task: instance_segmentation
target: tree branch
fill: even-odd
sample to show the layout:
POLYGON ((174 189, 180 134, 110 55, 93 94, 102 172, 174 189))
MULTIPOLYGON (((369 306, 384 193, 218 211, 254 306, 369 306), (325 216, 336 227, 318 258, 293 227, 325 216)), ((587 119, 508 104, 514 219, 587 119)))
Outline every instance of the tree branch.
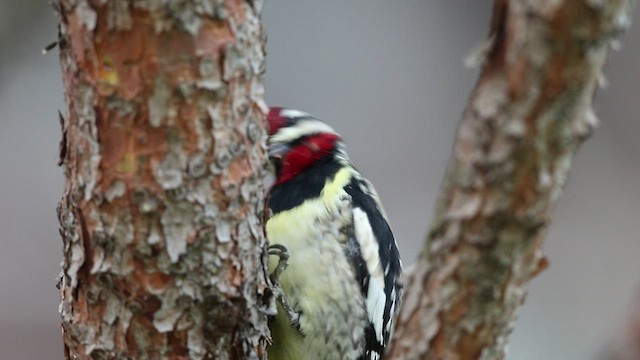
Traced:
POLYGON ((62 315, 65 356, 69 359, 204 359, 266 358, 265 347, 268 334, 265 312, 274 305, 268 293, 263 223, 265 162, 263 113, 266 109, 263 99, 264 39, 260 17, 261 1, 233 1, 61 0, 55 4, 60 16, 60 50, 68 118, 63 121, 64 134, 60 155, 66 171, 66 191, 58 209, 64 246, 60 310, 62 315))
POLYGON ((550 221, 550 216, 566 179, 573 155, 598 123, 591 105, 610 46, 630 23, 631 1, 564 0, 552 1, 496 0, 488 47, 482 71, 458 129, 456 142, 424 249, 412 273, 406 280, 406 291, 389 354, 390 359, 501 359, 519 307, 524 301, 528 281, 546 267, 547 263, 541 251, 541 245, 550 221))

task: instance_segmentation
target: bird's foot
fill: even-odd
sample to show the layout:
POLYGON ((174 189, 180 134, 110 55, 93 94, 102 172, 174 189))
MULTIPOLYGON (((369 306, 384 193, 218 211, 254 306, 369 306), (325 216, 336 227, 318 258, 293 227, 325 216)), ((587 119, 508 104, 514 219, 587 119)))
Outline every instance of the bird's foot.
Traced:
POLYGON ((279 279, 283 271, 287 268, 288 264, 289 254, 288 249, 283 245, 277 244, 269 245, 267 249, 269 256, 278 256, 279 260, 277 265, 275 269, 269 276, 272 283, 279 286, 279 279))
POLYGON ((273 287, 272 290, 277 300, 286 314, 292 326, 300 332, 300 318, 301 314, 293 309, 293 308, 289 303, 279 282, 282 272, 287 268, 288 264, 289 254, 288 249, 284 246, 279 244, 276 244, 268 246, 268 256, 278 256, 279 260, 277 265, 273 272, 269 276, 271 282, 273 287))

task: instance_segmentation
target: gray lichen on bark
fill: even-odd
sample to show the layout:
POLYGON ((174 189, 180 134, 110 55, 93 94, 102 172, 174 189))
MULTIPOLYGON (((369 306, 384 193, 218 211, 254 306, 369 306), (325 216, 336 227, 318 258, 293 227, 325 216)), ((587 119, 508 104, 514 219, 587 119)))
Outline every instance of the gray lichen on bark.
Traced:
POLYGON ((127 358, 264 358, 268 331, 263 308, 269 304, 263 252, 265 244, 263 225, 265 159, 263 114, 266 109, 263 99, 264 38, 260 16, 262 1, 242 1, 60 0, 57 5, 61 21, 61 61, 68 111, 64 126, 65 140, 61 153, 67 179, 65 193, 58 210, 64 247, 60 311, 62 315, 66 358, 127 358))

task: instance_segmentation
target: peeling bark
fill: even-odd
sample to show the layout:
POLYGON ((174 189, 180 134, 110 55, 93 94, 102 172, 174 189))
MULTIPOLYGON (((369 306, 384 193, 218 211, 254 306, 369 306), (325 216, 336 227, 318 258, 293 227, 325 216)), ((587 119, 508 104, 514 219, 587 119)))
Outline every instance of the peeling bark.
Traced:
POLYGON ((441 195, 423 252, 410 276, 406 279, 405 296, 388 356, 392 359, 502 359, 518 308, 524 301, 527 282, 547 266, 541 247, 551 214, 566 179, 573 155, 598 123, 592 107, 593 94, 603 78, 603 67, 610 47, 630 22, 631 1, 565 0, 543 1, 497 0, 482 71, 460 125, 441 195))
POLYGON ((61 65, 69 116, 63 122, 64 135, 60 152, 66 175, 65 192, 58 210, 64 247, 60 308, 66 359, 229 359, 264 358, 268 334, 265 308, 273 305, 269 295, 265 270, 263 218, 265 161, 263 112, 264 38, 260 16, 262 1, 226 0, 162 1, 150 0, 59 0, 61 65))

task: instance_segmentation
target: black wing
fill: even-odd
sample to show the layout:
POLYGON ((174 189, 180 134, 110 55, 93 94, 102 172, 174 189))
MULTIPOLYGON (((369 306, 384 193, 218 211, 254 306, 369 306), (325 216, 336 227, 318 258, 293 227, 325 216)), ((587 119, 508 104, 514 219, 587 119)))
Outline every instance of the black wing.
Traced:
POLYGON ((402 293, 402 288, 399 282, 402 268, 395 239, 381 208, 375 192, 370 184, 366 180, 354 177, 344 190, 351 196, 354 208, 354 219, 349 238, 349 257, 353 263, 357 279, 366 302, 369 319, 369 325, 365 331, 366 343, 366 351, 364 359, 381 359, 385 347, 389 342, 395 316, 399 307, 402 293), (377 255, 370 253, 375 250, 377 244, 377 255), (380 288, 379 283, 383 283, 384 288, 380 288))

